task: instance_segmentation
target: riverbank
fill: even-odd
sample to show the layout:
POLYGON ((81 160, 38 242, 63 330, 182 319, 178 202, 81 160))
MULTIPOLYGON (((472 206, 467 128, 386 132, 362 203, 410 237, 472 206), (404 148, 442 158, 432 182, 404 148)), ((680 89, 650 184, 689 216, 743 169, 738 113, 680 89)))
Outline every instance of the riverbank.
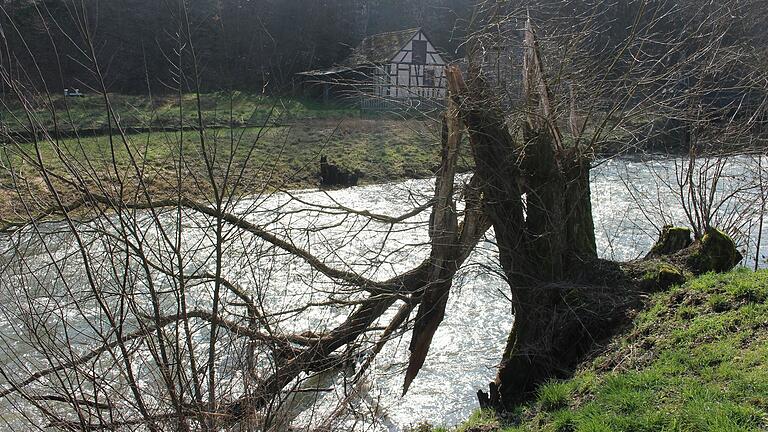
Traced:
POLYGON ((511 418, 501 420, 489 412, 478 412, 456 430, 462 432, 574 431, 759 431, 768 428, 768 270, 753 273, 741 268, 723 275, 705 275, 651 298, 647 309, 638 315, 631 327, 585 361, 571 380, 552 382, 541 387, 536 401, 517 410, 511 418))
MULTIPOLYGON (((305 120, 295 125, 207 130, 204 137, 208 151, 217 154, 216 172, 223 175, 230 164, 239 169, 244 168, 238 194, 247 195, 269 190, 319 187, 320 157, 324 155, 333 164, 344 170, 361 172, 360 185, 383 183, 404 179, 432 177, 440 161, 439 127, 435 122, 412 120, 359 119, 323 119, 305 120)), ((188 196, 203 197, 210 193, 206 186, 207 176, 200 135, 196 132, 155 132, 126 135, 127 148, 119 135, 113 135, 114 158, 125 183, 132 187, 138 184, 130 163, 131 154, 142 168, 142 180, 156 199, 177 192, 180 155, 183 155, 182 176, 182 192, 188 196)), ((63 139, 58 146, 43 140, 39 145, 41 156, 48 169, 69 177, 68 169, 77 169, 92 186, 112 182, 114 178, 113 154, 109 136, 88 136, 75 139, 63 139)), ((27 158, 35 159, 35 144, 6 145, 0 156, 4 161, 0 170, 0 219, 12 220, 24 219, 25 210, 17 193, 21 193, 32 202, 46 202, 49 194, 40 175, 27 158)), ((469 169, 472 161, 466 153, 459 163, 461 170, 469 169)), ((69 189, 54 178, 53 182, 64 190, 69 189)))
MULTIPOLYGON (((204 199, 212 193, 201 142, 205 142, 208 154, 216 154, 215 175, 221 177, 232 172, 243 172, 235 196, 253 195, 268 190, 315 188, 320 185, 320 158, 325 155, 331 164, 344 172, 352 173, 360 186, 410 179, 432 177, 440 162, 440 126, 435 120, 378 117, 362 119, 358 110, 289 99, 283 100, 257 95, 234 92, 201 95, 199 105, 195 95, 154 97, 110 95, 110 100, 125 136, 113 128, 111 135, 103 134, 107 125, 103 97, 91 94, 83 98, 41 98, 30 105, 41 129, 60 139, 40 139, 38 150, 21 135, 30 134, 19 121, 25 117, 23 111, 8 104, 2 118, 6 138, 11 142, 0 143, 0 221, 20 221, 53 205, 54 201, 34 164, 37 150, 48 169, 70 180, 73 168, 87 185, 96 189, 115 186, 115 178, 120 177, 123 186, 135 193, 140 180, 155 200, 179 194, 204 199), (206 126, 203 136, 197 131, 198 105, 206 126), (59 117, 59 132, 53 133, 52 109, 59 117), (130 163, 131 156, 141 171, 141 179, 130 163)), ((613 134, 600 157, 622 155, 649 156, 640 148, 627 148, 624 134, 613 134)), ((468 146, 464 146, 458 169, 465 171, 473 166, 468 146)), ((64 203, 72 187, 54 177, 49 180, 63 193, 64 203)))
POLYGON ((198 110, 207 128, 226 127, 255 127, 270 123, 288 124, 305 120, 337 120, 359 117, 359 111, 347 106, 320 103, 316 101, 265 96, 261 94, 237 91, 227 92, 202 93, 204 94, 130 95, 110 93, 106 98, 102 94, 93 93, 78 97, 65 97, 61 95, 29 95, 23 106, 18 100, 9 97, 3 103, 0 115, 5 132, 22 138, 30 133, 28 113, 35 119, 35 129, 51 133, 56 130, 66 134, 76 131, 83 135, 102 135, 115 126, 107 117, 107 100, 111 110, 118 118, 123 129, 177 129, 199 126, 198 110))
MULTIPOLYGON (((511 326, 506 282, 487 271, 498 266, 493 241, 481 243, 472 264, 467 265, 467 273, 456 280, 442 329, 435 337, 431 356, 406 398, 402 398, 402 369, 391 366, 406 364, 409 353, 407 343, 388 343, 372 370, 372 381, 383 396, 376 403, 385 409, 386 419, 394 430, 401 430, 422 420, 430 420, 433 424, 455 425, 468 418, 477 405, 475 390, 486 387, 493 374, 511 326)), ((645 177, 652 180, 665 173, 674 174, 675 161, 669 159, 652 162, 651 166, 624 159, 613 159, 598 165, 592 175, 593 208, 598 248, 602 257, 616 261, 626 261, 645 254, 653 244, 655 233, 652 222, 642 217, 656 201, 655 197, 639 203, 627 191, 621 179, 634 178, 645 185, 645 177), (645 207, 644 213, 637 209, 641 205, 645 207)), ((421 246, 428 240, 426 212, 407 222, 406 229, 381 229, 371 224, 365 232, 359 232, 359 218, 321 212, 316 219, 308 220, 315 226, 324 228, 324 238, 333 243, 317 243, 318 247, 329 248, 356 263, 373 253, 379 256, 395 256, 393 272, 401 272, 419 265, 428 254, 421 246), (351 236, 364 241, 345 242, 351 236)), ((400 215, 411 211, 414 206, 428 201, 434 184, 433 178, 332 191, 297 194, 297 198, 308 203, 327 204, 332 201, 348 207, 388 215, 400 215)), ((247 201, 245 207, 255 209, 252 220, 281 221, 288 225, 292 219, 300 222, 285 232, 280 227, 276 231, 299 244, 306 238, 301 219, 292 216, 296 206, 284 206, 284 195, 247 201)), ((242 269, 243 255, 262 248, 254 246, 246 248, 232 248, 227 268, 242 269)), ((282 294, 282 280, 268 281, 265 288, 290 302, 296 297, 282 294)), ((209 228, 190 221, 189 238, 196 239, 209 228)), ((667 209, 677 209, 675 196, 661 195, 658 204, 667 209)), ((669 217, 675 221, 684 216, 680 210, 669 217)), ((726 172, 744 172, 737 166, 727 167, 726 172)), ((194 262, 211 258, 204 254, 194 262)), ((294 201, 300 209, 308 207, 294 201)), ((93 221, 100 225, 108 221, 93 221)), ((322 312, 319 319, 327 320, 322 312)), ((344 394, 340 391, 328 394, 344 394)))

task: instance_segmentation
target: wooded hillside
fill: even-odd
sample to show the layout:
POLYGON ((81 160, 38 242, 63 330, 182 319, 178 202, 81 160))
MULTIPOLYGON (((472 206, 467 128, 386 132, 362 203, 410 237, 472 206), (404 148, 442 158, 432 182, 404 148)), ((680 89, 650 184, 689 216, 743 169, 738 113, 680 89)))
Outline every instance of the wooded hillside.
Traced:
POLYGON ((422 26, 431 33, 436 44, 450 53, 459 47, 466 21, 472 13, 473 0, 102 0, 5 0, 1 4, 0 23, 6 40, 0 57, 3 64, 12 64, 21 81, 44 82, 53 92, 73 87, 85 89, 95 82, 90 50, 94 52, 111 91, 125 93, 168 92, 177 89, 196 90, 196 83, 180 71, 196 65, 200 73, 199 84, 203 90, 224 89, 290 91, 295 72, 329 66, 342 59, 368 34, 422 26), (88 39, 98 41, 89 46, 88 39))
MULTIPOLYGON (((110 92, 146 94, 148 90, 158 93, 203 90, 265 90, 271 93, 290 94, 295 90, 296 72, 327 67, 342 60, 367 35, 422 26, 437 46, 454 59, 463 55, 468 34, 477 30, 478 23, 494 23, 494 16, 506 14, 512 9, 529 10, 541 22, 565 16, 592 16, 603 25, 587 35, 592 56, 598 57, 622 43, 635 24, 633 18, 639 7, 651 11, 642 20, 654 21, 657 28, 673 33, 698 20, 689 15, 720 7, 708 1, 634 0, 598 9, 584 2, 541 0, 521 0, 498 3, 474 0, 60 0, 4 0, 0 5, 0 28, 4 40, 0 48, 0 62, 13 76, 7 77, 36 86, 44 82, 50 91, 60 92, 65 88, 80 88, 85 91, 99 81, 96 75, 102 74, 110 92)), ((754 0, 732 11, 733 22, 728 24, 729 41, 746 40, 756 47, 767 38, 761 24, 768 3, 754 0)), ((564 21, 562 31, 583 34, 578 28, 568 28, 564 21)))

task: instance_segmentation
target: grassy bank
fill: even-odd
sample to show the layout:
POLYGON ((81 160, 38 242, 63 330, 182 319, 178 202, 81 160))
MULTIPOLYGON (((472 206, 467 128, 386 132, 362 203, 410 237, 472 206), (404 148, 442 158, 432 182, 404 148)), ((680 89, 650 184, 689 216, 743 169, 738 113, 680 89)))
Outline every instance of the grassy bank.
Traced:
POLYGON ((502 421, 489 412, 478 412, 457 430, 464 432, 523 431, 582 432, 615 431, 757 431, 768 429, 768 270, 755 273, 739 270, 723 275, 706 275, 652 298, 650 308, 639 315, 630 329, 613 340, 603 351, 586 362, 571 380, 548 383, 540 388, 536 402, 518 409, 513 418, 502 421))
MULTIPOLYGON (((197 126, 198 122, 198 106, 207 125, 261 126, 269 118, 276 119, 283 123, 305 120, 359 118, 359 112, 351 108, 338 105, 321 104, 315 101, 271 97, 245 92, 235 91, 201 94, 199 100, 195 94, 153 96, 108 94, 109 105, 119 118, 122 127, 128 128, 197 126)), ((7 131, 26 131, 30 127, 24 107, 32 113, 39 129, 52 130, 56 127, 64 131, 91 129, 102 129, 108 126, 106 111, 107 102, 102 94, 88 94, 82 97, 66 98, 60 95, 44 96, 30 96, 22 106, 20 101, 9 96, 5 99, 0 107, 0 119, 7 131)))
MULTIPOLYGON (((217 153, 216 170, 222 176, 230 164, 238 170, 245 165, 241 193, 257 192, 265 189, 317 187, 319 180, 319 156, 327 155, 330 161, 344 169, 362 172, 361 184, 379 183, 408 178, 430 177, 439 164, 440 142, 437 124, 412 120, 355 119, 335 120, 314 119, 285 126, 213 129, 206 130, 204 140, 209 154, 217 153)), ((183 153, 182 173, 186 196, 201 196, 211 191, 205 189, 207 179, 200 135, 193 131, 144 133, 127 135, 128 147, 119 136, 113 136, 114 152, 108 136, 87 137, 63 140, 58 144, 43 140, 38 146, 47 168, 69 177, 64 161, 79 171, 85 179, 97 188, 102 187, 98 182, 109 182, 114 177, 113 156, 117 162, 117 169, 129 184, 136 183, 129 161, 129 152, 141 164, 143 180, 157 197, 176 191, 179 156, 183 153)), ((49 195, 37 171, 22 155, 35 156, 36 150, 33 143, 5 144, 0 154, 0 219, 16 220, 24 218, 19 191, 31 198, 42 208, 46 202, 50 205, 49 195)), ((470 162, 466 155, 461 163, 465 169, 470 162)))

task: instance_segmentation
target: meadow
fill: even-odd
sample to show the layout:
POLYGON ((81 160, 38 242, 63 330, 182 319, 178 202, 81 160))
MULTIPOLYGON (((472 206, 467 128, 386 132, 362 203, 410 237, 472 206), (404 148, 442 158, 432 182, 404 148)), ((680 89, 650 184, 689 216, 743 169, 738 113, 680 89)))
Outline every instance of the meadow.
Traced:
MULTIPOLYGON (((198 127, 201 116, 206 127, 239 126, 262 126, 273 121, 289 122, 301 120, 340 119, 359 117, 359 111, 341 104, 324 104, 308 99, 279 98, 239 91, 198 94, 135 95, 86 93, 81 97, 66 97, 62 95, 32 94, 22 98, 5 97, 0 112, 3 126, 8 131, 23 132, 31 129, 28 113, 34 118, 35 128, 50 131, 91 131, 108 130, 110 124, 106 107, 110 107, 122 128, 129 129, 198 127)), ((116 123, 112 118, 112 127, 116 123)))
MULTIPOLYGON (((27 110, 39 137, 23 139, 13 135, 34 129, 23 124, 24 110, 7 103, 4 114, 5 140, 0 146, 0 217, 9 220, 24 219, 32 202, 39 209, 51 204, 49 191, 37 168, 41 163, 54 174, 51 181, 63 191, 71 187, 60 181, 77 173, 87 185, 100 187, 120 182, 135 185, 141 180, 155 198, 180 193, 200 198, 210 196, 209 165, 219 182, 234 173, 241 178, 236 193, 240 195, 272 190, 318 187, 319 181, 319 158, 324 155, 341 169, 361 172, 360 184, 380 183, 409 178, 431 177, 439 164, 440 150, 439 123, 426 117, 408 118, 391 115, 361 116, 359 111, 348 107, 293 100, 283 100, 236 92, 226 95, 220 93, 197 96, 155 98, 109 94, 112 123, 108 121, 105 99, 94 95, 78 98, 54 98, 49 103, 41 102, 27 110)), ((461 163, 463 169, 469 169, 470 159, 466 151, 461 163)))

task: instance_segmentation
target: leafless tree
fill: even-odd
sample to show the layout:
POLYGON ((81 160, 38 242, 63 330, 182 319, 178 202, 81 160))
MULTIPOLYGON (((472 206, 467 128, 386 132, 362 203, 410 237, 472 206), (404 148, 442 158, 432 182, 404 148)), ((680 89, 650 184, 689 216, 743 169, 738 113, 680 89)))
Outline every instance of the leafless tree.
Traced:
MULTIPOLYGON (((537 385, 570 369, 621 318, 643 288, 620 278, 607 282, 611 266, 597 259, 590 194, 590 170, 601 161, 600 154, 611 156, 631 151, 679 151, 690 156, 678 172, 677 193, 699 245, 705 245, 715 223, 725 223, 724 228, 743 228, 746 218, 734 207, 734 194, 755 190, 753 182, 733 193, 723 191, 725 154, 755 146, 764 125, 765 75, 758 69, 755 45, 741 30, 744 20, 759 4, 665 1, 601 2, 485 2, 483 27, 470 42, 470 77, 466 86, 455 80, 473 145, 476 169, 489 202, 486 208, 494 227, 502 265, 511 289, 515 323, 496 379, 487 395, 481 393, 481 403, 507 410, 533 395, 537 385), (516 70, 522 70, 522 80, 511 79, 516 70), (520 46, 522 55, 514 56, 513 46, 520 46), (596 274, 586 268, 600 269, 596 274)), ((736 254, 726 260, 732 265, 742 258, 736 254)))
MULTIPOLYGON (((30 143, 11 135, 2 155, 14 196, 16 216, 3 221, 2 283, 4 332, 2 346, 8 361, 1 369, 5 386, 0 395, 23 416, 23 425, 68 430, 122 429, 173 430, 275 430, 287 427, 298 395, 319 392, 317 377, 360 363, 348 386, 360 386, 367 368, 385 342, 411 324, 410 313, 424 295, 443 292, 488 227, 475 180, 454 189, 460 132, 455 122, 446 122, 443 160, 435 196, 414 191, 402 215, 391 216, 345 207, 329 193, 320 203, 285 189, 285 176, 276 172, 280 149, 274 149, 275 161, 254 166, 256 143, 245 141, 237 128, 223 132, 208 127, 201 108, 198 59, 185 2, 179 2, 176 51, 168 53, 179 101, 190 91, 197 95, 196 122, 190 129, 183 124, 185 113, 179 112, 179 132, 162 136, 174 157, 161 169, 148 162, 156 140, 140 142, 124 128, 110 98, 88 20, 82 21, 79 35, 69 35, 98 84, 108 125, 106 155, 94 155, 85 138, 61 139, 60 132, 72 121, 66 101, 63 111, 52 94, 11 73, 9 64, 2 69, 3 82, 21 107, 30 143), (417 253, 425 243, 433 250, 411 269, 390 266, 395 257, 417 253), (413 244, 390 244, 389 238, 430 224, 431 240, 416 236, 413 244), (50 115, 58 127, 49 131, 44 125, 50 115), (459 191, 463 197, 461 210, 457 209, 459 191), (431 223, 422 215, 432 212, 431 223), (359 256, 350 255, 349 244, 359 256)), ((265 130, 279 119, 276 113, 263 124, 265 130)))

